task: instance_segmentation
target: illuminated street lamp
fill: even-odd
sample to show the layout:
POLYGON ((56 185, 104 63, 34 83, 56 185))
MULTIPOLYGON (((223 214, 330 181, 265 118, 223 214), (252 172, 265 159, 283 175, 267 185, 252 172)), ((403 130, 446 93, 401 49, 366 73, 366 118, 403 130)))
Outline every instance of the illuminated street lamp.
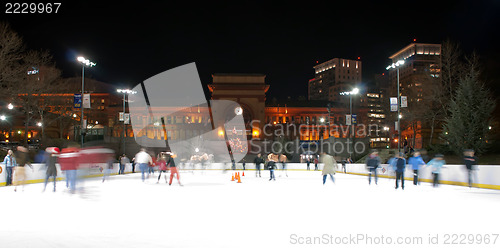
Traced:
MULTIPOLYGON (((84 76, 85 66, 92 67, 96 66, 96 63, 92 62, 88 59, 84 58, 83 56, 79 56, 76 60, 82 64, 82 92, 81 90, 82 103, 83 103, 84 87, 84 76)), ((80 129, 81 137, 81 146, 83 149, 84 139, 84 115, 84 111, 83 104, 80 106, 81 108, 81 131, 80 129)))
POLYGON ((14 107, 15 106, 11 103, 9 103, 7 107, 8 107, 9 110, 12 110, 14 107))
POLYGON ((402 117, 400 113, 400 105, 401 103, 400 98, 401 100, 400 91, 399 72, 399 67, 403 65, 404 65, 405 61, 403 60, 399 60, 395 63, 393 63, 385 68, 388 70, 396 68, 397 72, 397 112, 398 120, 397 118, 398 140, 398 155, 400 152, 401 146, 400 148, 401 133, 400 120, 402 117))
MULTIPOLYGON (((127 89, 117 89, 117 92, 123 94, 123 116, 126 116, 125 115, 126 101, 126 95, 131 94, 136 94, 137 92, 133 90, 127 89)), ((126 127, 125 122, 125 117, 124 118, 123 121, 123 154, 125 154, 125 136, 126 132, 125 131, 126 127)), ((154 123, 155 126, 159 126, 159 123, 154 123)))
MULTIPOLYGON (((340 93, 340 95, 349 95, 350 114, 351 119, 350 128, 350 133, 349 138, 351 143, 352 141, 352 133, 355 131, 351 130, 353 128, 352 123, 352 95, 356 95, 359 93, 359 89, 357 88, 353 88, 351 91, 343 92, 340 93)), ((352 150, 348 153, 350 153, 351 160, 352 159, 351 152, 352 154, 352 150)))
POLYGON ((37 122, 37 124, 35 124, 39 127, 42 127, 43 126, 42 122, 37 122))

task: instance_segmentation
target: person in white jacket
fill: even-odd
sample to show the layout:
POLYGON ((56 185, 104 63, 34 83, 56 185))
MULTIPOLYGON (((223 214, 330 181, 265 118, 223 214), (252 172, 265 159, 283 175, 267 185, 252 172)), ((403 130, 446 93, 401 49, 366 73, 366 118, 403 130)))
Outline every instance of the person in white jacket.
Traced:
POLYGON ((134 158, 133 161, 138 164, 141 171, 141 176, 143 182, 145 179, 145 174, 148 170, 149 165, 153 163, 152 161, 152 157, 147 153, 145 148, 141 148, 140 152, 137 153, 134 158))

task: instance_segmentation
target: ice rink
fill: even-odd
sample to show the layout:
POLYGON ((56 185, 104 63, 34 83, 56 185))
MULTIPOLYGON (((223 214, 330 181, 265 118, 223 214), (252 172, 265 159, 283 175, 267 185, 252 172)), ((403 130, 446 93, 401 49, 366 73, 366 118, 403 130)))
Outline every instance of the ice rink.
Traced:
POLYGON ((415 187, 409 180, 405 182, 405 190, 394 190, 394 179, 379 179, 378 185, 368 185, 367 176, 337 174, 335 185, 329 178, 323 186, 321 171, 288 171, 288 178, 278 171, 276 181, 269 181, 269 171, 262 171, 262 178, 255 178, 255 171, 246 171, 241 183, 231 182, 231 171, 182 171, 181 180, 184 186, 180 187, 175 180, 171 187, 163 179, 157 184, 157 173, 143 183, 140 179, 140 173, 112 176, 103 183, 100 178, 91 178, 79 183, 84 188, 75 194, 70 194, 62 181, 57 182, 57 191, 52 193, 52 183, 43 194, 43 184, 28 184, 22 192, 14 192, 13 187, 1 187, 0 248, 28 247, 45 248, 111 247, 134 248, 159 247, 500 247, 500 191, 444 185, 434 189, 428 182, 415 187))

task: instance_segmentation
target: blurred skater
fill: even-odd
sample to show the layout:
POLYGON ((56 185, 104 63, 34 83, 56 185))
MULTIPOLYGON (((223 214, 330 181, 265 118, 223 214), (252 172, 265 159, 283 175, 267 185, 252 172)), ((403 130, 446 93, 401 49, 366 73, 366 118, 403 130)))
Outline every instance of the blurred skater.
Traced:
POLYGON ((334 175, 336 174, 337 164, 337 163, 334 158, 330 155, 326 153, 323 152, 322 155, 321 160, 324 164, 323 171, 322 169, 323 181, 323 186, 326 182, 327 176, 329 175, 333 183, 335 183, 335 180, 333 176, 334 175))
POLYGON ((310 159, 308 158, 306 158, 307 170, 310 170, 310 159))
POLYGON ((474 157, 474 150, 470 149, 468 149, 464 151, 464 156, 463 161, 464 159, 464 165, 466 166, 468 178, 468 183, 470 189, 472 186, 473 179, 474 175, 474 173, 477 169, 478 159, 475 155, 474 157))
POLYGON ((282 165, 282 175, 283 173, 287 176, 285 177, 288 177, 287 170, 287 156, 285 154, 281 154, 279 157, 279 161, 282 165))
POLYGON ((409 158, 408 163, 411 167, 413 171, 414 178, 413 183, 414 185, 418 185, 419 183, 418 179, 420 167, 424 165, 425 165, 425 163, 420 155, 420 153, 419 152, 415 152, 413 156, 409 158))
POLYGON ((141 171, 141 178, 144 183, 145 180, 145 174, 148 169, 150 163, 151 164, 152 163, 152 159, 150 155, 147 153, 145 148, 141 148, 140 150, 141 151, 137 153, 134 158, 133 161, 138 164, 141 171))
POLYGON ((59 157, 59 163, 62 171, 64 167, 66 175, 67 185, 71 193, 75 193, 76 189, 77 171, 79 166, 79 162, 80 157, 79 150, 76 146, 70 146, 67 148, 63 148, 59 157))
POLYGON ((346 162, 347 164, 346 158, 342 158, 341 162, 342 166, 342 171, 343 169, 344 174, 346 174, 346 162))
POLYGON ((314 161, 315 167, 315 171, 319 170, 318 165, 318 161, 319 163, 318 158, 315 158, 314 161))
POLYGON ((103 175, 102 182, 103 182, 110 177, 109 176, 113 170, 113 166, 115 161, 114 156, 114 154, 109 154, 106 161, 105 167, 103 169, 103 175))
POLYGON ((441 172, 441 169, 444 167, 445 161, 443 158, 444 157, 442 154, 438 154, 426 165, 432 167, 433 183, 433 187, 438 187, 439 185, 439 176, 441 172))
POLYGON ((161 176, 162 173, 164 173, 165 181, 167 184, 167 172, 168 170, 166 162, 167 161, 167 157, 165 153, 160 153, 158 157, 157 162, 159 169, 159 174, 157 183, 159 183, 161 176))
POLYGON ((156 165, 156 158, 152 157, 152 161, 149 165, 148 170, 148 179, 151 174, 154 176, 154 173, 156 165))
POLYGON ((399 181, 401 181, 401 187, 404 191, 404 172, 406 168, 406 160, 404 157, 404 153, 401 152, 396 158, 393 163, 395 164, 396 180, 395 185, 395 189, 398 189, 399 187, 399 181))
POLYGON ((245 159, 243 159, 242 162, 243 170, 247 169, 246 168, 245 169, 246 163, 245 159))
POLYGON ((130 163, 130 161, 128 157, 127 158, 126 154, 123 154, 119 159, 119 173, 117 174, 124 174, 125 168, 128 163, 130 163))
POLYGON ((256 169, 256 177, 261 177, 261 164, 264 164, 265 162, 260 153, 258 153, 254 160, 255 165, 256 169))
POLYGON ((61 151, 56 147, 46 148, 46 156, 45 160, 46 166, 46 175, 43 192, 44 191, 45 191, 50 178, 52 177, 53 179, 54 185, 53 192, 57 191, 56 190, 56 184, 57 170, 56 166, 57 160, 57 154, 61 151))
POLYGON ((180 176, 177 168, 175 163, 174 156, 176 155, 171 155, 168 162, 168 166, 170 170, 170 178, 169 185, 171 185, 175 174, 177 179, 177 180, 180 186, 183 186, 180 181, 180 176))
POLYGON ((3 162, 6 166, 6 186, 12 185, 13 173, 14 168, 17 164, 16 159, 14 155, 12 150, 8 150, 7 154, 5 157, 3 162))
POLYGON ((372 175, 373 175, 376 186, 378 183, 377 169, 379 166, 381 162, 380 158, 377 151, 373 151, 369 156, 366 162, 366 166, 368 170, 368 171, 369 184, 371 185, 371 181, 372 175))
POLYGON ((15 174, 14 187, 15 185, 14 191, 17 191, 17 187, 18 185, 22 185, 22 189, 24 192, 24 187, 26 179, 25 165, 28 165, 31 169, 33 172, 33 168, 30 162, 29 163, 28 149, 22 146, 18 146, 17 149, 16 157, 17 165, 15 168, 15 174))

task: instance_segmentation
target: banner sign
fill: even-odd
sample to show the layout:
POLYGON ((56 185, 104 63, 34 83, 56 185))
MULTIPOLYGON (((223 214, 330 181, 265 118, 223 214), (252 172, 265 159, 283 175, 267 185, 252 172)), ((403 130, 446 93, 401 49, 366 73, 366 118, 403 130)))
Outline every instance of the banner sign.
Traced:
POLYGON ((74 94, 74 108, 81 108, 82 102, 82 95, 80 94, 74 94))

